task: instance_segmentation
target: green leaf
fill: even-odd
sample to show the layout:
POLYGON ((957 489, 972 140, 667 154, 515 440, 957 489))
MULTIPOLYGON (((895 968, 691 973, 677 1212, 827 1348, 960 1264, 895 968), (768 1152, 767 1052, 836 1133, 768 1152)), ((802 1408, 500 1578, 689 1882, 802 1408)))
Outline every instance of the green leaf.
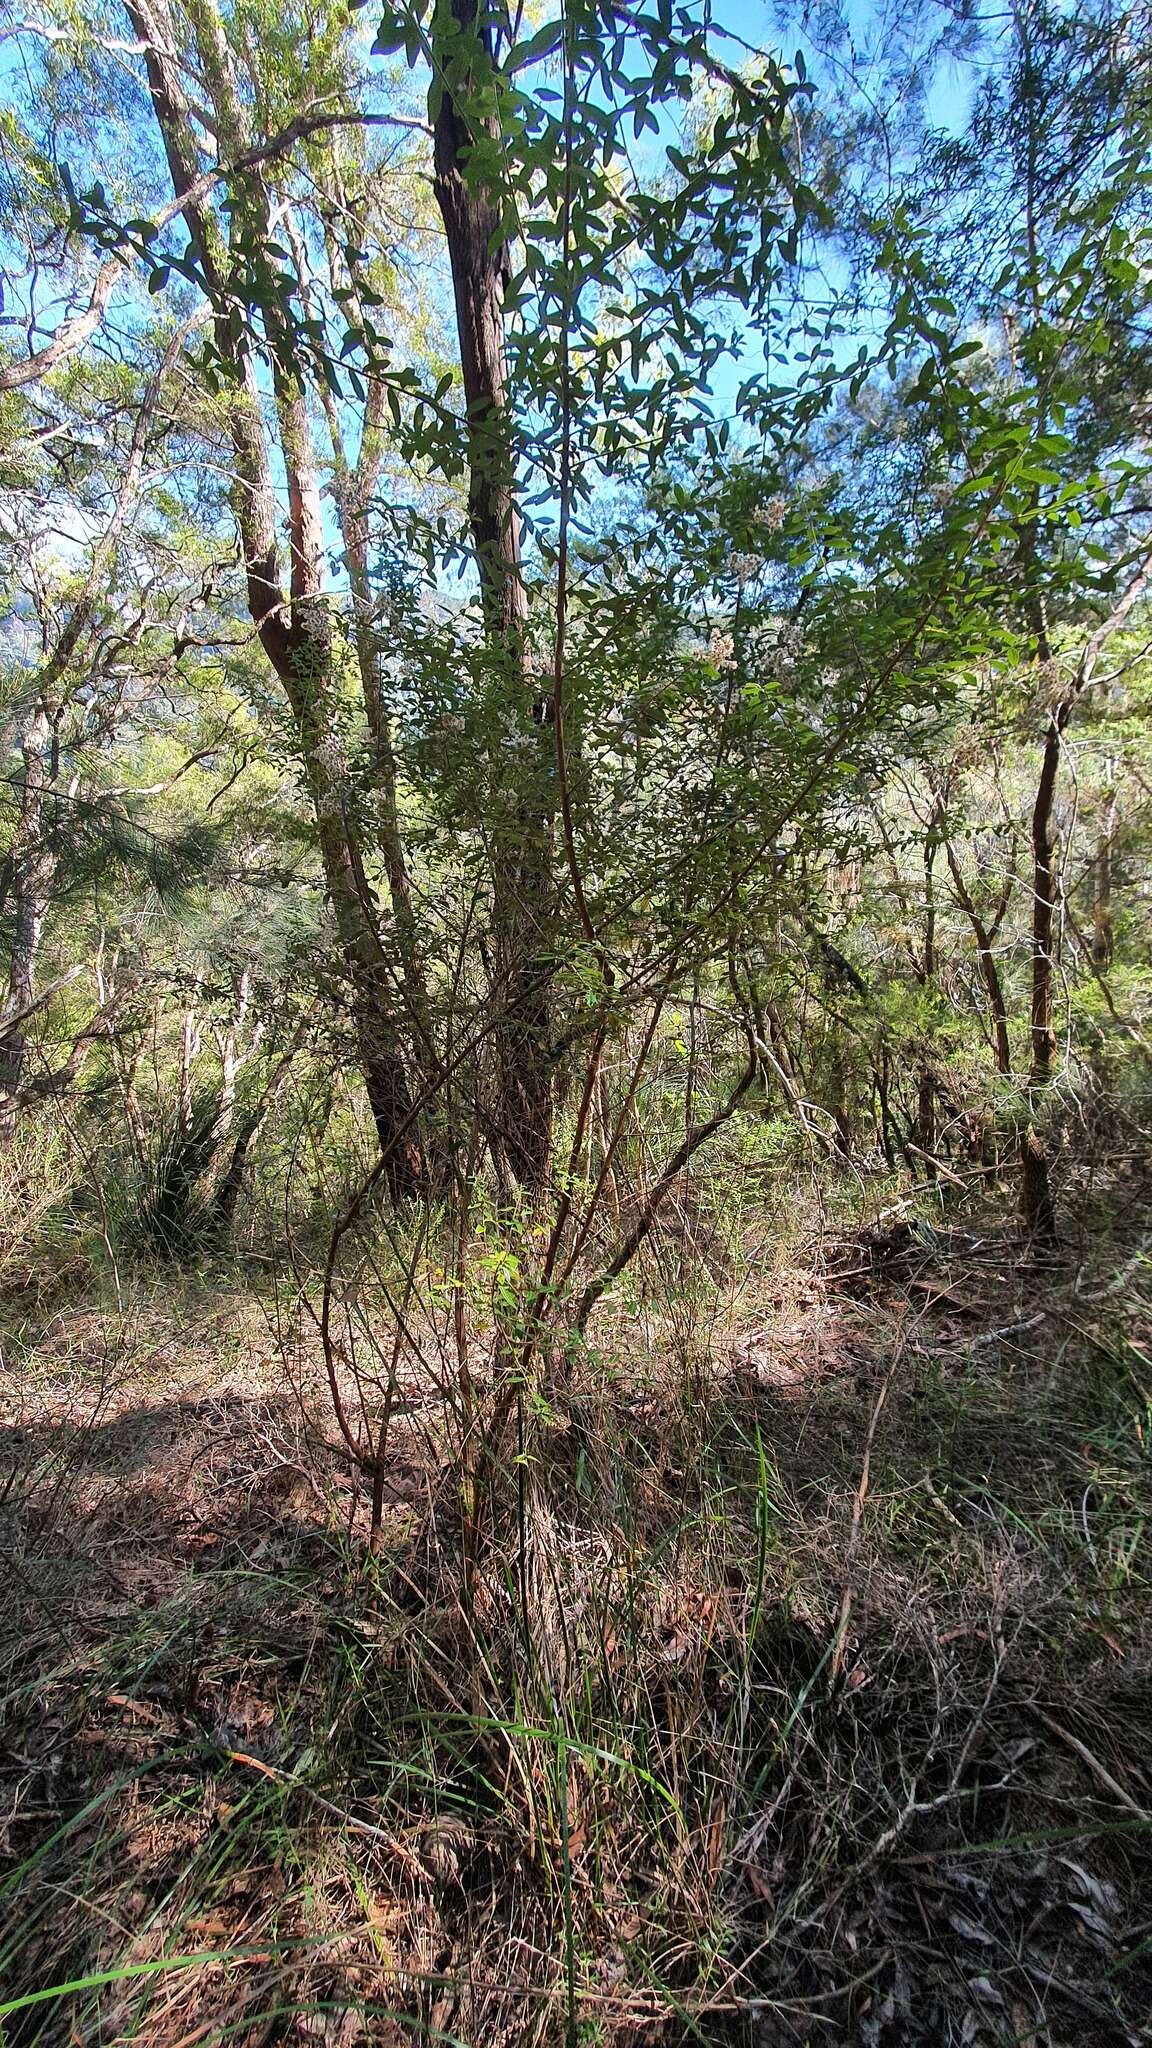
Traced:
POLYGON ((564 36, 564 24, 561 19, 547 24, 525 40, 514 45, 507 60, 507 69, 511 75, 542 59, 561 46, 564 36))

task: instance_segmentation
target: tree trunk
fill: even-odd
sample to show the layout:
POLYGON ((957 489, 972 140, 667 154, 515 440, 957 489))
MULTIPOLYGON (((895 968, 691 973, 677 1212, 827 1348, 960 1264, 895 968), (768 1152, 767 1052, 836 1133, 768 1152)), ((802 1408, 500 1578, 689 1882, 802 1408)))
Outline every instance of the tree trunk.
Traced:
MULTIPOLYGON (((1053 947, 1055 924, 1054 852, 1052 822, 1063 735, 1079 697, 1093 682, 1100 654, 1113 635, 1123 629, 1152 580, 1152 557, 1149 553, 1137 569, 1113 609, 1090 636, 1069 686, 1048 714, 1040 774, 1031 823, 1033 867, 1032 980, 1030 1015, 1031 1059, 1028 1088, 1030 1121, 1021 1139, 1021 1213, 1024 1226, 1034 1243, 1052 1245, 1057 1236, 1046 1146, 1035 1126, 1035 1111, 1052 1077, 1057 1048, 1053 1024, 1053 947)), ((1038 606, 1036 631, 1038 654, 1046 664, 1050 657, 1042 610, 1038 606)))
POLYGON ((1092 964, 1101 971, 1111 966, 1113 954, 1112 887, 1113 850, 1116 830, 1117 794, 1114 787, 1110 787, 1104 798, 1099 825, 1093 879, 1093 927, 1092 964))
POLYGON ((305 773, 314 812, 323 867, 349 987, 351 1012, 359 1062, 380 1147, 386 1161, 385 1182, 394 1200, 418 1191, 423 1181, 423 1162, 414 1122, 412 1098, 392 1004, 386 961, 372 918, 370 897, 355 835, 349 827, 344 796, 344 764, 340 736, 328 711, 327 690, 318 689, 313 679, 302 689, 296 672, 289 688, 305 758, 305 773))
POLYGON ((1071 704, 1065 704, 1049 715, 1031 826, 1033 874, 1032 975, 1030 1010, 1030 1067, 1028 1079, 1028 1121, 1020 1139, 1020 1182, 1021 1220, 1031 1241, 1040 1247, 1053 1245, 1057 1236, 1047 1148, 1037 1125, 1037 1114, 1052 1075, 1057 1050, 1053 1022, 1053 938, 1055 926, 1054 859, 1052 820, 1062 735, 1071 704))
POLYGON ((477 563, 488 650, 498 667, 503 693, 517 730, 532 740, 540 763, 526 790, 513 791, 511 808, 494 829, 493 998, 497 1011, 498 1129, 507 1161, 519 1183, 535 1191, 547 1175, 552 1131, 551 1025, 552 821, 541 740, 551 700, 533 691, 526 655, 527 604, 523 579, 512 432, 507 408, 504 309, 508 233, 499 191, 470 161, 477 143, 490 159, 500 143, 499 122, 483 103, 491 100, 495 65, 492 32, 482 19, 477 0, 441 0, 452 29, 440 37, 440 60, 429 106, 434 134, 434 187, 448 243, 467 417, 470 529, 477 563))
MULTIPOLYGON (((192 193, 201 166, 196 133, 173 52, 179 45, 164 0, 125 0, 145 53, 150 95, 172 178, 214 315, 216 350, 238 373, 225 401, 233 455, 232 505, 241 543, 250 616, 289 701, 299 741, 304 775, 315 814, 320 854, 347 978, 359 1060, 393 1198, 419 1189, 423 1174, 403 1053, 390 999, 386 961, 376 929, 357 824, 349 805, 343 743, 333 698, 332 626, 324 586, 324 540, 315 453, 303 386, 280 362, 274 372, 277 421, 288 494, 291 564, 289 596, 281 587, 275 492, 246 309, 238 303, 230 251, 217 220, 192 193)), ((218 16, 211 4, 196 10, 198 51, 213 98, 219 134, 237 155, 249 143, 248 124, 218 16)), ((250 233, 253 223, 272 240, 268 196, 254 170, 233 195, 232 231, 250 233)))
POLYGON ((27 1017, 34 1004, 35 969, 57 865, 47 810, 52 779, 52 718, 41 700, 21 739, 23 769, 20 810, 10 854, 10 888, 14 910, 12 943, 5 1000, 0 1016, 0 1137, 11 1138, 16 1125, 20 1087, 27 1057, 27 1017))
MULTIPOLYGON (((935 796, 923 852, 925 932, 921 984, 929 998, 934 994, 936 980, 936 923, 935 868, 943 803, 935 796)), ((926 1046, 922 1053, 917 1080, 916 1130, 918 1146, 925 1155, 929 1178, 934 1179, 936 1174, 936 1083, 935 1076, 926 1046)))
MULTIPOLYGON (((334 467, 333 490, 352 599, 353 638, 373 762, 376 836, 388 885, 404 1003, 416 1040, 416 1063, 430 1089, 440 1077, 431 1027, 429 1002, 397 798, 397 776, 379 621, 376 617, 370 565, 370 506, 379 482, 384 451, 383 424, 386 394, 385 380, 377 376, 369 383, 361 425, 361 440, 355 463, 349 461, 344 427, 335 396, 325 384, 321 394, 332 446, 334 467)), ((306 264, 301 256, 297 268, 306 275, 306 264)))

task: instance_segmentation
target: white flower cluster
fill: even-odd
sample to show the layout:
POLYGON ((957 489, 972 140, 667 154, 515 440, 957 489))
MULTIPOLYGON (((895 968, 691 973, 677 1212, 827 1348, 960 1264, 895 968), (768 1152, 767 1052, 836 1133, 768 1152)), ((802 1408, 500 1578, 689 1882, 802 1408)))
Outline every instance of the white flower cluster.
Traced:
POLYGON ((763 558, 750 554, 735 554, 732 558, 732 568, 738 584, 742 587, 756 576, 763 566, 763 558))
POLYGON ((787 508, 783 497, 775 495, 757 509, 754 515, 756 523, 764 527, 770 532, 779 532, 783 526, 787 508))
POLYGON ((709 637, 708 657, 719 670, 729 670, 735 667, 735 646, 733 634, 729 631, 713 628, 709 637))

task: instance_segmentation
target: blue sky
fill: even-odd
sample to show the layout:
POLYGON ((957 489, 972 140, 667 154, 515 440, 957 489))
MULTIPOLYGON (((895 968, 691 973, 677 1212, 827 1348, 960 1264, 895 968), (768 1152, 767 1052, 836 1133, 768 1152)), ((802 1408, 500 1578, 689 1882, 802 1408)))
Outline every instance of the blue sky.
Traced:
MULTIPOLYGON (((882 60, 907 31, 910 9, 898 0, 879 0, 879 5, 850 0, 845 32, 832 56, 816 47, 800 26, 792 27, 781 11, 758 0, 715 0, 714 18, 718 26, 749 45, 777 52, 787 62, 798 48, 803 51, 808 72, 818 84, 823 80, 873 95, 882 88, 882 60)), ((938 64, 926 86, 926 109, 930 124, 958 130, 962 125, 970 102, 973 75, 970 68, 945 61, 938 64)), ((745 363, 721 365, 712 382, 712 401, 718 416, 731 411, 738 381, 762 362, 759 340, 748 333, 745 363)), ((0 44, 0 95, 7 96, 17 84, 19 67, 23 61, 16 40, 0 44)), ((844 361, 855 355, 859 338, 848 333, 836 346, 844 361)), ((738 65, 743 54, 738 41, 718 45, 728 61, 738 65)), ((17 282, 5 310, 10 315, 20 313, 21 291, 17 282)), ((142 152, 154 150, 154 138, 141 136, 142 152)), ((539 12, 545 17, 554 11, 554 0, 546 0, 539 12)), ((371 21, 371 4, 365 14, 366 25, 371 21)), ((733 315, 734 331, 739 332, 739 319, 733 315)))

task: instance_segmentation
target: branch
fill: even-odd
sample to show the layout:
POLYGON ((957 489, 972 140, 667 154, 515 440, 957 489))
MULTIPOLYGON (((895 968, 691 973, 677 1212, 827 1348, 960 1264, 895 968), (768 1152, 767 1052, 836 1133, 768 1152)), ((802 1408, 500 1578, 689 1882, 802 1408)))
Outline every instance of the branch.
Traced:
POLYGON ((691 1129, 663 1171, 640 1215, 605 1272, 588 1284, 579 1303, 574 1327, 578 1333, 583 1333, 591 1312, 602 1295, 629 1263, 650 1231, 660 1207, 683 1169, 693 1155, 734 1113, 756 1077, 759 1062, 754 1054, 735 1088, 724 1105, 713 1117, 691 1129))
POLYGON ((65 321, 50 342, 27 358, 0 367, 0 394, 45 377, 60 362, 81 346, 101 323, 114 287, 127 268, 128 256, 117 254, 106 260, 97 273, 87 308, 65 321))
MULTIPOLYGON (((340 125, 393 126, 431 135, 426 123, 412 117, 379 113, 332 113, 297 116, 273 137, 225 164, 218 164, 202 173, 176 198, 162 206, 149 222, 137 225, 137 241, 142 239, 145 226, 151 229, 151 238, 187 209, 195 209, 217 184, 285 154, 307 137, 340 125)), ((0 366, 0 394, 39 380, 82 346, 103 322, 114 288, 128 273, 138 245, 121 230, 118 247, 98 270, 86 309, 66 320, 45 347, 18 361, 0 366)))
POLYGON ((1069 713, 1075 699, 1092 684, 1099 658, 1108 641, 1125 625, 1131 613, 1152 580, 1152 551, 1146 556, 1111 613, 1097 628, 1088 641, 1078 664, 1068 703, 1069 713))
POLYGON ((6 1042, 15 1030, 45 1006, 61 989, 72 984, 84 971, 80 965, 75 965, 64 974, 51 983, 26 1005, 11 1011, 6 1010, 0 1017, 0 1045, 6 1042))
MULTIPOLYGON (((141 984, 137 981, 124 985, 101 1004, 73 1041, 67 1058, 62 1066, 37 1075, 10 1092, 0 1090, 0 1106, 7 1115, 21 1111, 33 1104, 61 1096, 73 1086, 86 1059, 99 1041, 111 1037, 116 1013, 128 999, 136 994, 141 984)), ((75 976, 71 973, 47 992, 41 1002, 75 976)), ((31 1006, 27 1014, 41 1005, 37 1003, 31 1006)))

